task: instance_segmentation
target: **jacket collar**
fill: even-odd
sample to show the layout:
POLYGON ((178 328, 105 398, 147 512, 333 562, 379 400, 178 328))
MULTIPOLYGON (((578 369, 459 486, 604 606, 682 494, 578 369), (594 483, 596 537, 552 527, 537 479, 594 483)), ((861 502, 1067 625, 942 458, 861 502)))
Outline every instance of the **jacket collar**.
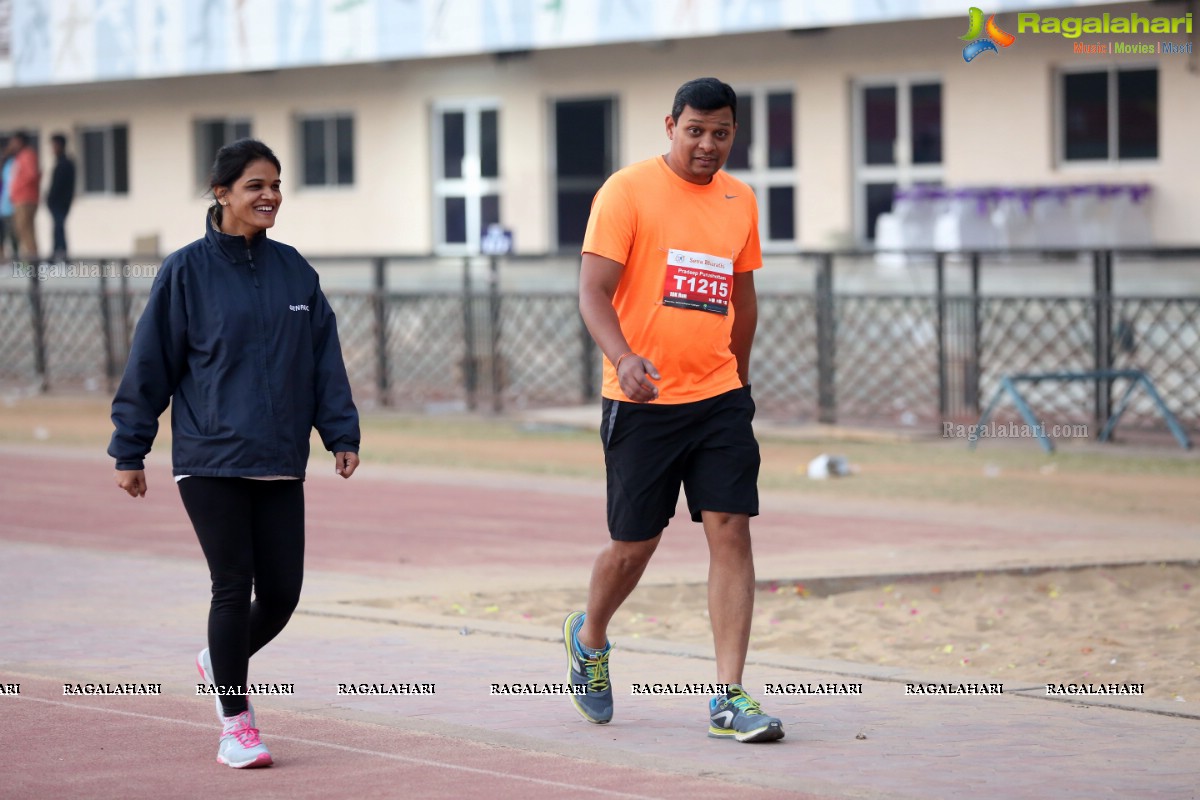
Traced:
POLYGON ((217 228, 211 212, 206 217, 206 232, 205 239, 222 257, 234 263, 245 263, 251 260, 251 256, 256 257, 267 238, 265 230, 261 231, 247 243, 245 237, 241 236, 225 234, 217 228))

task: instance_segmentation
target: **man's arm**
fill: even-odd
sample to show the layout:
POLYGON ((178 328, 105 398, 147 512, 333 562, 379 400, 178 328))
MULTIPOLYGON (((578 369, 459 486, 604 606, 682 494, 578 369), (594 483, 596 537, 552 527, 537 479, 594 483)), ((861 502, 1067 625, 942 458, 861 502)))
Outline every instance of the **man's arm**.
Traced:
POLYGON ((749 375, 750 357, 757 324, 757 301, 753 271, 734 273, 732 301, 735 315, 731 335, 731 350, 737 361, 738 376, 743 386, 749 385, 749 375))
POLYGON ((76 185, 76 168, 73 160, 68 159, 66 162, 66 172, 65 185, 66 191, 65 196, 66 202, 63 210, 69 210, 74 198, 76 185))
POLYGON ((619 262, 591 253, 584 253, 582 257, 579 308, 589 332, 606 357, 617 367, 618 379, 622 390, 631 401, 643 403, 657 399, 659 389, 650 381, 660 377, 651 361, 633 353, 621 329, 620 322, 612 302, 624 268, 619 262))

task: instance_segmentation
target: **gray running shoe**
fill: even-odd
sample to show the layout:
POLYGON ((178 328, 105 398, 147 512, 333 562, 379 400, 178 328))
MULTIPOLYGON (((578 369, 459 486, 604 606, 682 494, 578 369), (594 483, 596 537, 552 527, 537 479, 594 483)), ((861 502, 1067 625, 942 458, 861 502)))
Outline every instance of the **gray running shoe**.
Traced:
POLYGON ((583 653, 576 637, 586 614, 576 611, 566 617, 563 627, 564 644, 567 652, 569 671, 569 682, 575 686, 587 685, 586 694, 571 695, 573 706, 583 718, 592 723, 605 724, 612 720, 613 702, 608 663, 612 645, 607 642, 604 649, 593 657, 583 653))
POLYGON ((784 738, 784 732, 781 721, 777 718, 766 715, 761 709, 758 703, 751 698, 739 684, 729 684, 726 697, 713 697, 710 702, 710 724, 708 736, 714 738, 734 738, 740 742, 761 742, 772 741, 784 738))

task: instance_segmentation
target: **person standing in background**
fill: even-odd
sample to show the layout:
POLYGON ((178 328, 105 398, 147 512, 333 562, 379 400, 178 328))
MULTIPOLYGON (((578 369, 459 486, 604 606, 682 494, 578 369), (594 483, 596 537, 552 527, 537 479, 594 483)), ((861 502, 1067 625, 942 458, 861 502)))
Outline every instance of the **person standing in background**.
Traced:
POLYGON ((13 217, 13 206, 9 191, 13 166, 16 143, 15 138, 9 138, 0 154, 0 257, 8 257, 14 260, 17 258, 18 242, 13 217))
POLYGON ((14 150, 13 163, 9 179, 6 183, 8 194, 13 206, 13 222, 18 242, 17 258, 36 262, 38 253, 34 220, 39 199, 41 174, 36 153, 31 144, 28 134, 19 130, 12 137, 14 150))
POLYGON ((46 200, 46 204, 53 221, 53 242, 52 259, 64 261, 67 257, 67 244, 65 230, 65 223, 74 198, 76 179, 75 163, 66 153, 66 135, 56 132, 51 138, 52 151, 55 158, 55 163, 46 200))

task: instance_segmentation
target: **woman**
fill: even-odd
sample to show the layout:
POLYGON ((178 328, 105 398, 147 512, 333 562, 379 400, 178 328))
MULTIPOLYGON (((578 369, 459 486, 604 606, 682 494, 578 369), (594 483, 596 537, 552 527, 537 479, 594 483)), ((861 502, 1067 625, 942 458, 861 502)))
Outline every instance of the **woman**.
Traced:
POLYGON ((13 217, 14 209, 9 192, 15 160, 13 156, 16 152, 18 140, 11 136, 0 154, 0 257, 5 257, 6 245, 9 252, 7 257, 14 261, 19 258, 19 242, 13 217))
POLYGON ((219 150, 209 179, 214 201, 208 212, 205 236, 165 258, 135 332, 128 363, 111 411, 115 430, 108 451, 116 460, 116 484, 134 498, 147 493, 142 459, 151 451, 160 415, 171 402, 173 474, 210 569, 213 591, 208 623, 208 648, 201 651, 196 663, 206 682, 214 686, 222 729, 217 761, 235 768, 271 765, 271 755, 260 739, 253 712, 245 695, 249 658, 282 631, 298 601, 303 575, 304 519, 303 485, 311 430, 316 427, 342 478, 350 478, 358 465, 359 425, 339 345, 334 315, 319 285, 317 273, 293 248, 266 238, 281 205, 279 160, 264 143, 244 138, 219 150))

